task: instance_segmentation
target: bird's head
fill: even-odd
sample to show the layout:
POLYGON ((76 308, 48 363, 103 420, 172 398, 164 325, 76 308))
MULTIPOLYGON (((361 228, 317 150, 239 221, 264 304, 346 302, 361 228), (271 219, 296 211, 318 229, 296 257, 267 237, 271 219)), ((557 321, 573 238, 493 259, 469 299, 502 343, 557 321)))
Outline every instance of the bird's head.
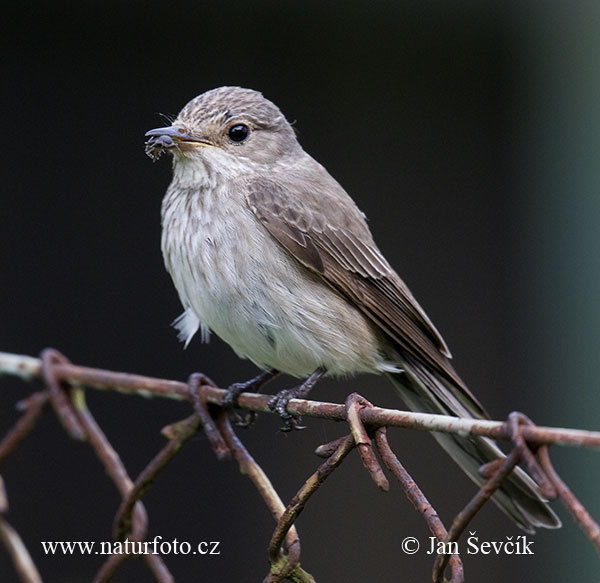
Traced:
POLYGON ((293 129, 276 105, 262 96, 258 91, 237 87, 221 87, 204 93, 193 99, 184 107, 170 126, 154 129, 147 131, 146 154, 156 161, 166 150, 174 155, 175 163, 197 161, 210 166, 213 171, 238 174, 245 169, 255 169, 259 166, 275 164, 300 149, 293 129))

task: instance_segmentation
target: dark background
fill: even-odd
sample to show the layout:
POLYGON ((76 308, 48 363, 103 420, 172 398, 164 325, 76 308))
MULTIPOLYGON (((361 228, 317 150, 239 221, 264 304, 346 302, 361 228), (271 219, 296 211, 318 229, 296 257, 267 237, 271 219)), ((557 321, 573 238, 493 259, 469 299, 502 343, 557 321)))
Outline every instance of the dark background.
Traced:
MULTIPOLYGON (((0 350, 33 355, 52 345, 80 364, 183 380, 194 370, 203 370, 223 386, 256 373, 216 338, 207 346, 197 340, 184 352, 169 324, 181 310, 160 255, 159 205, 171 173, 168 159, 153 165, 143 152, 144 131, 164 124, 156 113, 176 114, 191 97, 219 85, 235 84, 261 90, 295 123, 302 145, 345 186, 368 216, 376 240, 447 339, 460 374, 497 419, 518 408, 542 424, 598 429, 599 407, 597 365, 600 346, 599 56, 600 6, 597 2, 474 2, 139 2, 25 3, 3 10, 3 182, 0 218, 0 350)), ((267 571, 266 548, 274 523, 250 484, 232 464, 217 464, 204 438, 198 435, 167 469, 144 499, 150 514, 150 538, 221 541, 221 557, 165 557, 178 581, 261 581, 267 571)), ((108 540, 119 497, 87 445, 70 441, 50 413, 2 468, 11 506, 8 520, 19 530, 47 582, 90 582, 102 557, 43 557, 39 540, 108 540)), ((353 455, 313 498, 298 522, 304 567, 323 581, 429 581, 432 558, 423 552, 408 557, 399 550, 402 538, 413 535, 425 543, 429 533, 396 486, 386 495, 378 492, 353 455)), ((536 535, 533 556, 464 556, 468 581, 597 581, 598 562, 591 545, 557 504, 565 528, 536 535)), ((89 405, 134 477, 164 443, 159 428, 190 413, 184 404, 88 391, 89 405)), ((305 432, 279 433, 277 419, 264 415, 242 438, 287 501, 318 463, 313 447, 343 434, 342 426, 311 419, 305 432)), ((395 449, 447 523, 473 493, 474 487, 425 434, 391 430, 395 449)), ((596 518, 600 513, 600 465, 597 453, 555 449, 556 466, 596 518)), ((379 405, 400 406, 384 379, 364 377, 346 382, 325 382, 315 392, 315 398, 338 401, 357 389, 379 405)), ((492 506, 481 513, 471 526, 482 540, 502 540, 522 533, 492 506)), ((1 379, 0 432, 17 419, 13 404, 33 388, 13 378, 1 379)), ((115 581, 151 581, 141 563, 130 563, 115 581)), ((0 551, 0 580, 17 581, 4 551, 0 551)))

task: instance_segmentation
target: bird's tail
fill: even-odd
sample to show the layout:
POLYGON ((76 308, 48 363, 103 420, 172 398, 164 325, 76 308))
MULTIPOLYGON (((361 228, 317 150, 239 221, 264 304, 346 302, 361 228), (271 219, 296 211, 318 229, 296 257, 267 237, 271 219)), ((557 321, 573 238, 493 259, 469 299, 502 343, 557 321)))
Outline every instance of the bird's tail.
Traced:
MULTIPOLYGON (((428 370, 417 361, 403 363, 403 373, 386 373, 406 404, 415 411, 471 418, 483 418, 481 406, 473 399, 471 403, 470 394, 457 387, 449 380, 443 379, 428 370)), ((515 523, 527 532, 534 533, 535 527, 556 528, 562 526, 559 519, 539 493, 537 485, 531 477, 517 466, 492 497, 497 506, 511 518, 515 523)), ((455 434, 434 432, 433 436, 453 459, 477 485, 481 485, 486 480, 477 472, 481 465, 505 456, 493 440, 479 436, 460 436, 455 434)))

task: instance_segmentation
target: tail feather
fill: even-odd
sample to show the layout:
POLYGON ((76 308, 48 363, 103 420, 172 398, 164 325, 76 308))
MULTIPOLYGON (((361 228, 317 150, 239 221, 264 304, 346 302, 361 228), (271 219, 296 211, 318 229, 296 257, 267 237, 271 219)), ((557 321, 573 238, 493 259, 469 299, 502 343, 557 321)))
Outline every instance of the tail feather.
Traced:
MULTIPOLYGON (((403 366, 403 373, 385 373, 410 409, 416 411, 470 418, 483 418, 481 406, 476 401, 471 405, 465 397, 465 391, 445 379, 441 379, 416 361, 408 360, 403 366), (443 402, 438 396, 441 392, 445 395, 443 402)), ((562 526, 559 519, 539 492, 537 483, 524 471, 517 466, 492 497, 496 505, 527 533, 534 533, 535 527, 556 528, 562 526)), ((433 432, 434 437, 452 458, 477 485, 482 485, 485 480, 478 472, 481 465, 505 456, 493 440, 479 436, 464 437, 448 433, 433 432)))

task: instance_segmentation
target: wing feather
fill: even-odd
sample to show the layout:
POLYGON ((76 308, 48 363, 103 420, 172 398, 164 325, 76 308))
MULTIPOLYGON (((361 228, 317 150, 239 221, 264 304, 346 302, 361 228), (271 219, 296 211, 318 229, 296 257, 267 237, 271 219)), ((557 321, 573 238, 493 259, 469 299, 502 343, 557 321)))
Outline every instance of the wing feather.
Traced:
MULTIPOLYGON (((322 201, 317 190, 308 188, 306 192, 295 194, 293 184, 256 177, 247 186, 249 207, 277 241, 281 244, 300 262, 321 276, 327 284, 343 295, 358 308, 394 343, 401 353, 406 352, 453 383, 457 389, 478 405, 477 401, 460 379, 449 362, 450 354, 444 340, 406 286, 385 259, 373 241, 363 216, 350 199, 346 200, 341 214, 339 196, 327 202, 338 206, 333 208, 335 223, 328 221, 322 211, 322 201), (348 201, 352 207, 348 212, 348 201)), ((445 401, 445 395, 438 395, 445 401)))

